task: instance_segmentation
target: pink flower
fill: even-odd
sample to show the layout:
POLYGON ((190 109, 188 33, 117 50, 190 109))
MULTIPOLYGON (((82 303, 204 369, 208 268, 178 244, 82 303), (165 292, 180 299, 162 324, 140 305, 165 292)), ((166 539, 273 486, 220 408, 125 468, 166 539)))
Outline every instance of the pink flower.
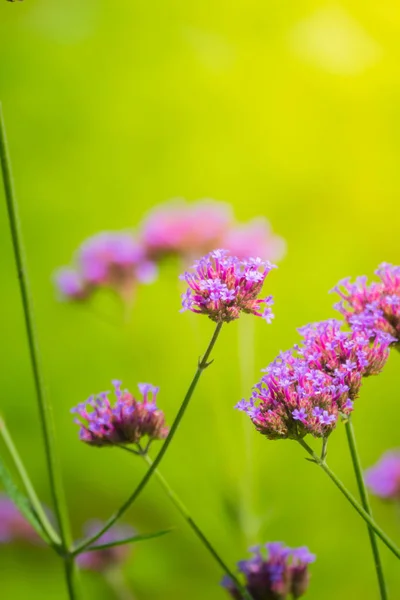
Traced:
POLYGON ((175 254, 185 257, 192 257, 200 255, 219 245, 221 238, 228 229, 232 221, 232 214, 229 205, 211 200, 200 200, 193 203, 189 203, 182 199, 176 199, 155 207, 148 215, 142 224, 140 238, 150 258, 160 258, 169 254, 175 254))
POLYGON ((98 287, 108 287, 114 289, 124 300, 129 300, 137 283, 151 283, 155 279, 157 272, 155 264, 148 259, 142 246, 137 242, 132 234, 128 232, 102 232, 86 240, 79 248, 76 255, 76 268, 61 268, 56 275, 56 283, 62 295, 69 299, 84 299, 98 287))
POLYGON ((400 501, 400 449, 389 451, 383 454, 379 461, 373 466, 366 470, 365 475, 366 484, 375 495, 384 499, 400 501))
MULTIPOLYGON (((107 548, 84 552, 78 556, 77 561, 78 565, 83 569, 101 572, 114 567, 123 563, 128 559, 131 552, 131 544, 123 544, 107 548)), ((110 543, 120 540, 126 539, 135 535, 134 529, 126 525, 115 525, 102 535, 93 545, 94 546, 110 543)), ((91 537, 101 530, 103 524, 101 521, 91 520, 86 525, 84 529, 85 537, 91 537)))
POLYGON ((233 225, 225 234, 220 243, 220 246, 227 249, 231 254, 239 258, 244 259, 250 256, 254 256, 261 257, 263 260, 278 261, 283 257, 286 251, 286 244, 283 238, 273 233, 269 222, 263 216, 252 220, 247 223, 233 225))
POLYGON ((0 494, 0 544, 15 541, 40 542, 40 539, 38 535, 31 525, 19 511, 12 501, 4 494, 0 494))

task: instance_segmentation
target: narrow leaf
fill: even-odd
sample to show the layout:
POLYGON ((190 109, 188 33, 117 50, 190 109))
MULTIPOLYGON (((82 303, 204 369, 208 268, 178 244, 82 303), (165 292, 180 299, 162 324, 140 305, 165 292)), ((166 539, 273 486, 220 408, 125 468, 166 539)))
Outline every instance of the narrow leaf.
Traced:
POLYGON ((46 541, 48 541, 28 499, 16 486, 9 471, 0 457, 0 480, 4 486, 4 490, 7 495, 14 503, 17 508, 20 512, 32 526, 41 537, 46 541))
POLYGON ((130 543, 134 543, 154 538, 160 537, 170 532, 172 530, 170 529, 153 533, 134 536, 120 540, 118 540, 108 543, 88 547, 85 551, 95 551, 110 548, 110 547, 122 545, 130 543))

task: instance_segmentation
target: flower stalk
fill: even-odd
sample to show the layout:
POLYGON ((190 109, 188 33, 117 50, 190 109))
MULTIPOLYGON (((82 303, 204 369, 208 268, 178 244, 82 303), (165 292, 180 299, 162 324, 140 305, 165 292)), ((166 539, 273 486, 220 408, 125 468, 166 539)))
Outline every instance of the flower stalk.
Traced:
POLYGON ((213 362, 209 360, 210 356, 221 331, 223 323, 219 322, 216 326, 213 334, 205 353, 199 362, 196 372, 186 394, 168 434, 163 444, 152 465, 142 479, 139 484, 131 495, 109 519, 101 529, 96 534, 85 540, 75 547, 72 553, 75 556, 79 554, 86 548, 91 545, 107 531, 121 518, 134 502, 149 482, 169 447, 189 404, 203 371, 213 362))
MULTIPOLYGON (((363 476, 362 469, 358 452, 357 447, 353 424, 352 423, 351 416, 350 415, 345 424, 346 433, 350 452, 359 492, 362 506, 367 513, 372 517, 372 512, 363 476)), ((387 600, 388 596, 378 544, 375 533, 372 527, 368 524, 368 531, 378 582, 380 593, 381 600, 387 600)))
POLYGON ((76 572, 73 559, 68 553, 71 537, 60 469, 56 449, 52 408, 44 392, 44 384, 39 357, 40 353, 34 323, 33 310, 22 240, 17 204, 13 181, 3 113, 0 103, 0 162, 8 217, 23 309, 28 346, 44 442, 47 468, 52 498, 56 517, 60 532, 62 550, 64 555, 65 572, 70 598, 74 600, 78 598, 77 591, 76 572))
POLYGON ((328 466, 326 462, 319 457, 305 441, 304 439, 297 439, 298 442, 312 458, 312 462, 318 465, 328 476, 338 488, 368 525, 391 551, 396 557, 400 559, 400 549, 395 544, 377 524, 368 512, 361 506, 336 475, 328 466))
MULTIPOLYGON (((220 556, 218 553, 190 515, 190 512, 170 486, 158 469, 155 469, 154 474, 166 493, 180 513, 197 536, 225 573, 235 584, 240 591, 245 600, 252 600, 252 598, 220 556)), ((153 466, 154 462, 148 454, 145 448, 142 449, 139 445, 138 451, 150 468, 153 466)))

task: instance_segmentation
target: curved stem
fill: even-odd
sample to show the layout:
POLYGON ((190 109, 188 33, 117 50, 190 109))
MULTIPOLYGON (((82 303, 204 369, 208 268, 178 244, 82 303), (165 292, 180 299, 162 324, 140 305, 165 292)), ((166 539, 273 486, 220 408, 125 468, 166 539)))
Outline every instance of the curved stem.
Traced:
POLYGON ((177 430, 203 371, 211 364, 208 360, 216 342, 222 327, 222 323, 218 323, 203 358, 199 362, 196 372, 172 425, 168 435, 163 444, 152 465, 144 476, 135 490, 122 506, 109 519, 101 530, 91 537, 80 543, 73 551, 73 556, 81 553, 87 546, 91 545, 98 539, 119 520, 122 515, 127 511, 143 490, 151 478, 166 452, 177 430))
MULTIPOLYGON (((356 443, 355 434, 350 415, 345 425, 347 438, 357 483, 362 505, 366 512, 372 516, 372 512, 369 501, 368 495, 363 477, 362 469, 356 443)), ((386 587, 377 539, 373 529, 369 524, 368 527, 368 532, 376 571, 380 593, 381 600, 387 600, 388 596, 386 587)))
POLYGON ((382 541, 393 553, 396 557, 400 559, 400 549, 395 544, 376 523, 373 519, 356 500, 326 463, 326 462, 321 459, 303 439, 299 439, 298 442, 312 458, 315 463, 323 469, 328 476, 335 484, 360 515, 382 541))
MULTIPOLYGON (((156 468, 154 474, 173 503, 191 528, 225 573, 235 584, 238 589, 246 600, 252 600, 251 597, 247 591, 241 584, 237 578, 223 560, 190 515, 189 511, 177 495, 171 488, 161 473, 156 468)), ((152 467, 154 463, 147 453, 143 453, 142 455, 147 464, 152 467)))
POLYGON ((60 547, 60 539, 50 522, 34 489, 31 481, 19 454, 3 419, 0 416, 0 434, 13 460, 16 469, 26 490, 27 495, 34 510, 37 518, 44 531, 47 535, 49 539, 55 547, 60 547))
MULTIPOLYGON (((71 540, 68 515, 66 507, 60 467, 57 458, 52 408, 44 392, 44 384, 39 357, 40 353, 34 324, 33 309, 25 260, 17 204, 11 170, 11 163, 9 154, 2 108, 0 103, 0 159, 7 210, 22 303, 29 352, 44 442, 47 467, 52 498, 55 512, 60 531, 63 551, 66 557, 71 540)), ((70 598, 75 598, 71 591, 73 587, 73 570, 66 567, 67 579, 69 584, 70 598)))

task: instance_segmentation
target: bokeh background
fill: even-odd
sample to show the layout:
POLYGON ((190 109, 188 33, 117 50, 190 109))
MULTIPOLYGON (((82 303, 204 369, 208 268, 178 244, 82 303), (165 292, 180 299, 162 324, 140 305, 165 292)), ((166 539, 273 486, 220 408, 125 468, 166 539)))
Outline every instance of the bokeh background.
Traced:
MULTIPOLYGON (((56 302, 51 276, 55 268, 68 262, 78 243, 100 230, 135 227, 148 209, 171 197, 214 198, 230 202, 241 221, 263 214, 288 244, 287 256, 267 282, 275 298, 276 319, 270 327, 260 319, 246 319, 226 326, 214 354, 215 363, 204 375, 193 402, 161 469, 230 565, 245 556, 249 544, 280 539, 291 545, 307 545, 317 554, 308 599, 376 599, 378 594, 365 525, 325 476, 304 459, 301 449, 291 442, 270 442, 247 428, 244 416, 231 408, 257 379, 259 371, 280 351, 297 341, 296 326, 335 315, 329 290, 342 276, 372 273, 381 260, 399 264, 400 9, 395 1, 361 2, 222 0, 197 2, 125 0, 27 0, 16 4, 0 1, 0 96, 4 105, 46 379, 53 403, 63 470, 75 536, 80 537, 83 523, 90 517, 106 518, 126 498, 144 471, 141 462, 116 451, 94 450, 80 443, 68 409, 94 392, 107 389, 112 378, 121 378, 133 391, 138 380, 161 385, 160 403, 171 421, 214 327, 205 317, 179 313, 178 263, 164 265, 157 283, 140 289, 130 323, 122 324, 118 302, 105 295, 97 299, 96 310, 56 302)), ((174 527, 171 535, 136 546, 124 575, 137 600, 227 598, 218 583, 222 574, 154 481, 125 518, 141 532, 174 527)), ((0 207, 1 313, 1 408, 44 502, 50 499, 4 201, 0 207)), ((363 464, 371 465, 385 449, 398 446, 399 356, 393 354, 383 374, 366 382, 354 418, 363 464)), ((66 599, 59 563, 47 549, 9 545, 0 547, 1 598, 66 599)), ((330 440, 329 461, 354 492, 355 487, 342 426, 330 440)), ((372 500, 376 520, 399 542, 400 526, 394 507, 372 500)), ((396 558, 381 548, 392 599, 400 597, 400 575, 396 558)), ((88 598, 110 599, 115 596, 100 576, 88 574, 83 578, 88 598)))

